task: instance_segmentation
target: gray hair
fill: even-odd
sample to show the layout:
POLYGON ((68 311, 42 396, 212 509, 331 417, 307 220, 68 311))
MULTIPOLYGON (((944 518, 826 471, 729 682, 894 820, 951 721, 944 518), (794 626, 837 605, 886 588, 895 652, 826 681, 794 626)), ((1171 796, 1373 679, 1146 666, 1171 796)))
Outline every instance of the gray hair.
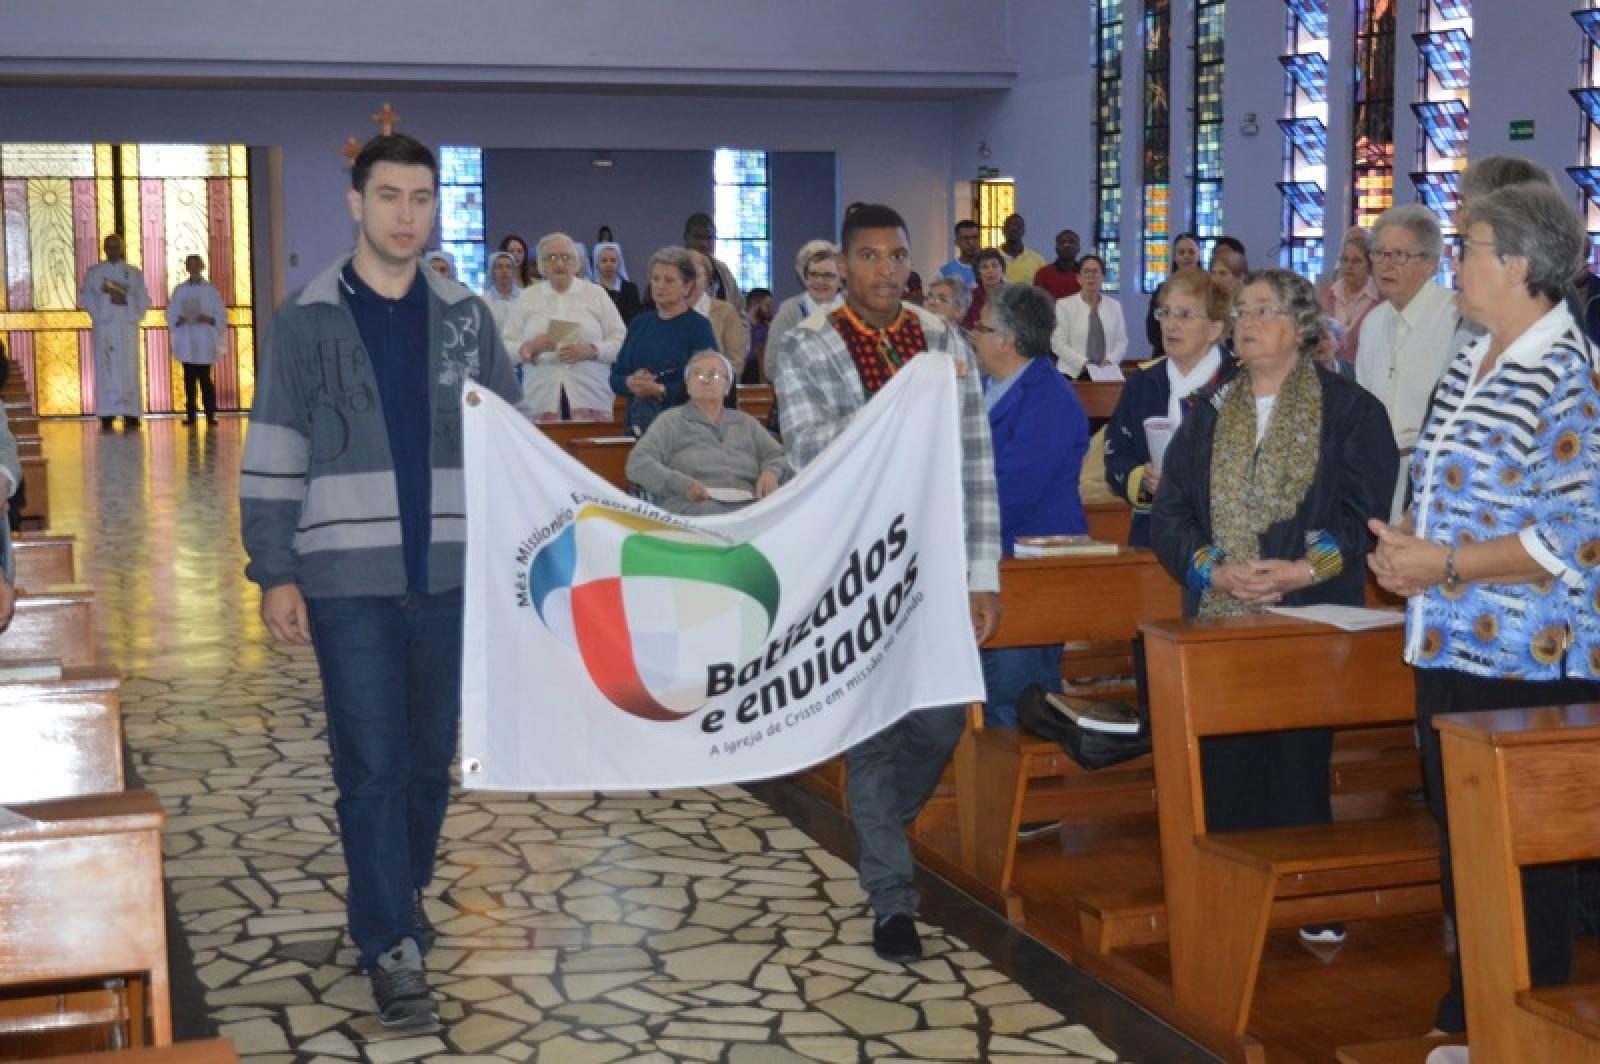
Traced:
POLYGON ((657 265, 668 267, 677 271, 685 284, 692 284, 695 278, 696 270, 692 252, 681 246, 668 246, 657 251, 651 258, 648 265, 651 273, 657 265))
POLYGON ((1371 234, 1361 226, 1352 226, 1346 230, 1340 245, 1341 253, 1345 246, 1354 245, 1365 253, 1370 253, 1371 234))
POLYGON ((795 261, 796 272, 802 284, 807 283, 807 270, 819 260, 836 258, 839 254, 839 248, 828 240, 816 239, 807 242, 799 249, 795 261))
POLYGON ((537 242, 535 252, 536 257, 542 261, 548 248, 552 247, 558 242, 565 242, 576 257, 576 242, 564 233, 554 232, 541 237, 537 242))
POLYGON ((1431 210, 1424 206, 1414 203, 1389 208, 1381 215, 1372 229, 1372 243, 1376 243, 1379 235, 1384 228, 1391 226, 1406 229, 1412 233, 1422 253, 1437 262, 1442 255, 1443 239, 1438 220, 1431 210))
POLYGON ((1254 272, 1248 276, 1240 290, 1241 295, 1246 288, 1258 284, 1268 287, 1293 323, 1296 331, 1298 353, 1301 357, 1315 359, 1328 336, 1324 313, 1314 285, 1308 280, 1292 271, 1279 268, 1269 268, 1254 272))
POLYGON ((1054 302, 1046 292, 1031 285, 1019 284, 1004 284, 988 295, 985 309, 991 312, 994 329, 1000 333, 1013 339, 1019 353, 1025 357, 1034 358, 1050 354, 1052 333, 1056 325, 1054 302))
POLYGON ((1487 225, 1494 233, 1495 252, 1499 257, 1518 256, 1526 259, 1528 270, 1525 285, 1530 294, 1559 304, 1585 262, 1587 246, 1585 227, 1573 207, 1554 185, 1535 183, 1511 184, 1469 203, 1462 212, 1460 226, 1463 232, 1475 224, 1487 225))
POLYGON ((1459 197, 1463 201, 1488 195, 1500 189, 1514 184, 1535 183, 1555 187, 1555 181, 1547 169, 1532 161, 1521 157, 1505 155, 1492 155, 1472 162, 1461 175, 1459 183, 1459 197))
POLYGON ((692 353, 684 365, 684 375, 686 379, 696 362, 709 357, 717 359, 721 364, 726 374, 726 383, 730 389, 735 383, 733 368, 729 359, 719 351, 713 348, 708 348, 692 353))
POLYGON ((948 292, 952 305, 958 313, 964 315, 970 304, 970 293, 964 282, 958 278, 940 277, 930 282, 925 290, 930 294, 936 289, 944 289, 948 292))

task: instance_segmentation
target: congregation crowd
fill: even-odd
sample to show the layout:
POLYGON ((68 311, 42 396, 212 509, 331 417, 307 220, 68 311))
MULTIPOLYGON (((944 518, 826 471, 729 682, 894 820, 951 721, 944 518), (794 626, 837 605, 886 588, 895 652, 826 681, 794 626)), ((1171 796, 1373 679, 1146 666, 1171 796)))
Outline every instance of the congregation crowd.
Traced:
MULTIPOLYGON (((269 629, 285 642, 314 643, 323 669, 347 860, 351 927, 385 1022, 402 1027, 433 1015, 420 960, 430 935, 421 906, 446 799, 458 686, 461 567, 459 413, 429 400, 439 366, 461 358, 429 323, 488 313, 498 333, 467 372, 537 422, 610 421, 619 398, 634 445, 628 479, 663 507, 687 514, 718 513, 772 493, 814 459, 910 358, 948 351, 960 368, 964 519, 973 630, 981 645, 998 624, 999 563, 1020 536, 1085 534, 1085 498, 1115 496, 1134 507, 1130 545, 1152 548, 1182 590, 1186 615, 1222 618, 1280 605, 1363 604, 1369 576, 1409 601, 1407 660, 1415 666, 1428 801, 1447 830, 1434 713, 1600 699, 1600 367, 1592 348, 1584 226, 1546 172, 1519 159, 1482 159, 1464 175, 1456 291, 1436 283, 1445 240, 1431 211, 1404 205, 1345 237, 1334 273, 1319 283, 1279 268, 1252 268, 1239 241, 1180 236, 1142 332, 1153 359, 1137 359, 1120 304, 1105 292, 1106 264, 1063 229, 1049 261, 1026 246, 1023 218, 1008 217, 1000 247, 982 249, 974 222, 955 226, 956 255, 922 282, 912 268, 907 225, 891 206, 852 204, 837 237, 805 243, 793 264, 803 291, 778 305, 764 288, 743 293, 715 251, 712 219, 690 215, 681 245, 655 251, 636 285, 609 230, 588 249, 563 233, 501 241, 482 300, 451 281, 448 257, 426 256, 438 167, 422 144, 394 135, 369 142, 351 175, 358 248, 280 309, 260 382, 242 478, 244 536, 269 629), (369 352, 356 383, 382 399, 376 408, 306 393, 322 352, 341 347, 369 352), (386 749, 373 726, 397 694, 383 677, 412 670, 415 690, 397 700, 433 723, 411 750, 386 749), (1125 377, 1116 413, 1093 437, 1073 381, 1125 377), (776 413, 763 425, 733 405, 738 383, 771 383, 776 413), (356 627, 389 633, 394 649, 353 648, 356 627), (340 415, 339 451, 329 451, 318 417, 340 415), (1152 460, 1150 421, 1171 432, 1161 460, 1152 460), (393 491, 373 491, 365 478, 392 473, 393 491), (408 430, 454 417, 445 433, 408 430), (399 528, 391 538, 370 531, 382 519, 399 528), (393 654, 381 669, 360 655, 393 654)), ((880 955, 901 961, 920 957, 912 858, 904 829, 931 794, 963 729, 963 706, 920 711, 847 752, 849 804, 880 955)), ((1328 822, 1331 732, 1316 729, 1204 741, 1206 818, 1213 831, 1328 822)), ((1564 982, 1571 968, 1577 885, 1570 867, 1527 873, 1534 982, 1564 982)), ((1060 690, 1060 645, 985 651, 989 721, 1014 726, 1018 698, 1030 684, 1060 690)), ((1464 1030, 1458 967, 1436 1022, 1447 1031, 1464 1030)), ((1302 928, 1312 940, 1341 940, 1341 925, 1302 928)), ((1447 913, 1451 886, 1448 844, 1442 847, 1447 913)))

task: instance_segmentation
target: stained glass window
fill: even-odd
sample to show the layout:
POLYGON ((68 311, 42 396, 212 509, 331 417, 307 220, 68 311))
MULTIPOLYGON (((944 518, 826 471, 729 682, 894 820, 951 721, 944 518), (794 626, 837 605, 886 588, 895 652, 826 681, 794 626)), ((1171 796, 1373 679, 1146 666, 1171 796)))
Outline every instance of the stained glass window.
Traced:
POLYGON ((1120 235, 1122 200, 1121 169, 1122 123, 1121 112, 1123 37, 1122 0, 1095 0, 1092 66, 1095 72, 1095 217, 1094 246, 1106 265, 1105 290, 1118 291, 1120 278, 1120 235))
POLYGON ((1282 196, 1283 265, 1307 278, 1317 279, 1323 271, 1325 240, 1325 200, 1327 183, 1328 111, 1328 0, 1287 0, 1286 54, 1279 58, 1285 69, 1285 115, 1278 123, 1284 137, 1284 176, 1278 187, 1282 196))
POLYGON ((1567 169, 1580 190, 1580 202, 1589 235, 1591 271, 1600 270, 1600 0, 1586 0, 1583 6, 1571 13, 1582 32, 1580 51, 1580 86, 1571 92, 1580 109, 1578 166, 1567 169))
POLYGON ((1355 225, 1370 229, 1380 215, 1392 205, 1394 170, 1394 96, 1395 0, 1356 0, 1355 69, 1352 132, 1352 218, 1355 225))
POLYGON ((1415 171, 1410 175, 1422 201, 1437 215, 1446 239, 1436 280, 1448 287, 1453 283, 1454 263, 1460 249, 1453 221, 1459 198, 1459 177, 1467 162, 1470 109, 1470 55, 1472 24, 1469 0, 1421 0, 1419 31, 1412 36, 1418 51, 1417 98, 1411 106, 1419 124, 1415 171))
POLYGON ((484 189, 482 149, 478 147, 444 145, 439 150, 440 176, 440 246, 454 258, 456 278, 474 291, 481 291, 487 284, 486 244, 484 238, 484 189))
POLYGON ((1142 210, 1143 292, 1154 292, 1170 270, 1170 90, 1171 83, 1170 42, 1171 0, 1145 0, 1143 30, 1145 87, 1143 117, 1142 188, 1142 210))
POLYGON ((164 312, 170 291, 185 278, 184 260, 197 253, 227 306, 228 345, 215 370, 219 407, 246 410, 253 400, 255 367, 248 159, 243 145, 24 144, 0 144, 0 199, 5 227, 0 244, 0 336, 33 388, 36 408, 44 417, 94 414, 93 336, 87 314, 78 309, 78 292, 86 271, 100 260, 102 238, 115 231, 124 235, 128 262, 140 268, 153 303, 141 327, 141 379, 146 411, 158 413, 182 410, 181 374, 174 370, 164 312))
POLYGON ((1222 180, 1223 106, 1223 41, 1225 0, 1196 0, 1194 9, 1195 33, 1192 188, 1192 228, 1202 247, 1202 261, 1209 261, 1217 237, 1223 234, 1222 180))
POLYGON ((1014 180, 1010 178, 981 178, 974 181, 972 186, 973 198, 971 217, 977 222, 980 230, 980 245, 987 248, 999 247, 1004 239, 1002 228, 1005 218, 1015 212, 1015 189, 1014 180))
POLYGON ((770 196, 767 155, 765 151, 718 149, 714 155, 716 253, 730 268, 743 292, 756 287, 771 288, 770 196))

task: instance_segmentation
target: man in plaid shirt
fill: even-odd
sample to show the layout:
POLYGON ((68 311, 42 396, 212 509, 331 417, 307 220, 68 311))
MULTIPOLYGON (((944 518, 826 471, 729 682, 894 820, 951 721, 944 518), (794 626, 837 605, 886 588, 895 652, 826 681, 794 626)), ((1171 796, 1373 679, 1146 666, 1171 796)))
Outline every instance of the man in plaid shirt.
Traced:
MULTIPOLYGON (((846 302, 836 310, 814 314, 790 331, 776 354, 775 392, 787 457, 797 470, 812 462, 906 361, 923 351, 951 352, 960 367, 971 366, 971 352, 960 332, 940 319, 899 300, 910 270, 907 230, 899 214, 885 205, 859 205, 845 217, 841 236, 846 302)), ((964 706, 956 705, 917 711, 847 751, 849 812, 859 841, 859 873, 875 914, 874 948, 884 958, 909 963, 923 953, 914 918, 919 899, 914 884, 914 864, 905 830, 930 798, 964 729, 964 706)), ((961 389, 964 509, 971 615, 975 637, 980 644, 993 635, 999 619, 1000 523, 988 422, 976 371, 963 371, 961 389)), ((915 452, 882 455, 885 462, 917 461, 915 452)))

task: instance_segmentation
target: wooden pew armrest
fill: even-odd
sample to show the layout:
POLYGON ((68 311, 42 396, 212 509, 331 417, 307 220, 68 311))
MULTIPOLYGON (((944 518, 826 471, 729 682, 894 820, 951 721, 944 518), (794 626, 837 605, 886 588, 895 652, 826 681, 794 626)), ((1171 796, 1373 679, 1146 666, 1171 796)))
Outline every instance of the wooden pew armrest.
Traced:
POLYGON ((34 822, 0 832, 0 845, 22 841, 31 842, 94 835, 160 830, 165 823, 165 813, 156 794, 146 789, 106 794, 74 797, 8 805, 7 808, 34 822))

